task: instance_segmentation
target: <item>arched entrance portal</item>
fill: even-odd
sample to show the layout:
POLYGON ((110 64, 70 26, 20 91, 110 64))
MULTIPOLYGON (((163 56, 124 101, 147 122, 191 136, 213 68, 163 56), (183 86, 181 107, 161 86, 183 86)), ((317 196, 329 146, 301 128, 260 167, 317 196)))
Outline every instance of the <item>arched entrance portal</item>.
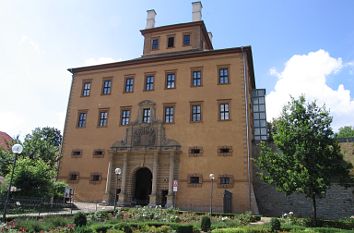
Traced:
POLYGON ((135 190, 133 199, 136 205, 148 205, 149 203, 149 195, 151 194, 152 186, 152 175, 151 171, 148 168, 145 167, 138 169, 135 174, 135 190))

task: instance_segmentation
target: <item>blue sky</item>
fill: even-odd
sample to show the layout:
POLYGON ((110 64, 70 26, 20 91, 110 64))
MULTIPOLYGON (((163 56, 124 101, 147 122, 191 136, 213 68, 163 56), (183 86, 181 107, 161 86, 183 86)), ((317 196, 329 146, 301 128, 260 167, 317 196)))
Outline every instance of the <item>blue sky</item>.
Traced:
MULTIPOLYGON (((143 39, 139 30, 144 29, 146 21, 146 9, 156 9, 156 26, 160 26, 191 21, 191 1, 183 0, 174 1, 162 0, 96 1, 91 0, 79 1, 65 0, 57 1, 35 0, 0 0, 0 96, 2 103, 0 110, 0 131, 8 132, 12 137, 19 134, 23 136, 36 127, 51 126, 63 129, 66 110, 71 81, 71 76, 67 68, 134 58, 142 55, 143 39)), ((303 93, 311 100, 315 99, 321 104, 325 103, 334 117, 333 128, 337 128, 344 125, 354 125, 354 1, 350 0, 333 1, 325 0, 273 0, 267 1, 203 0, 203 18, 208 30, 213 33, 214 49, 252 45, 257 88, 267 88, 267 108, 269 120, 277 116, 281 107, 291 95, 295 96, 303 93)))

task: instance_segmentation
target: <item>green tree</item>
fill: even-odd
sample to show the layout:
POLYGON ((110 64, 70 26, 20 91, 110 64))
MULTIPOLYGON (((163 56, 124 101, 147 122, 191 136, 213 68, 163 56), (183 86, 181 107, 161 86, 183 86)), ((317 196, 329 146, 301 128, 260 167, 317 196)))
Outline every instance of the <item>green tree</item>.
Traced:
POLYGON ((54 167, 60 158, 60 148, 62 141, 62 136, 60 130, 55 128, 47 127, 42 128, 37 128, 33 130, 31 134, 26 135, 23 145, 24 145, 24 150, 22 154, 29 157, 33 159, 37 159, 39 158, 46 162, 46 163, 52 167, 54 167))
POLYGON ((260 143, 260 154, 256 161, 261 179, 270 184, 275 185, 276 189, 289 195, 295 192, 303 193, 308 198, 312 198, 313 210, 313 216, 316 224, 317 213, 316 210, 316 198, 323 198, 331 183, 335 181, 343 185, 348 184, 350 180, 349 172, 352 165, 344 160, 334 134, 330 126, 332 119, 325 107, 318 107, 315 102, 306 104, 305 97, 297 99, 292 98, 290 102, 284 107, 280 117, 274 121, 274 129, 272 133, 274 144, 272 145, 264 143, 260 143))
MULTIPOLYGON (((13 181, 13 186, 14 186, 21 191, 16 192, 16 195, 25 196, 33 196, 37 197, 50 196, 53 192, 55 177, 55 170, 50 167, 46 162, 41 159, 20 158, 17 162, 15 169, 13 181)), ((5 179, 9 180, 10 174, 9 173, 5 179)))
POLYGON ((339 132, 337 134, 337 138, 343 138, 354 137, 354 128, 351 126, 344 126, 339 128, 339 132))

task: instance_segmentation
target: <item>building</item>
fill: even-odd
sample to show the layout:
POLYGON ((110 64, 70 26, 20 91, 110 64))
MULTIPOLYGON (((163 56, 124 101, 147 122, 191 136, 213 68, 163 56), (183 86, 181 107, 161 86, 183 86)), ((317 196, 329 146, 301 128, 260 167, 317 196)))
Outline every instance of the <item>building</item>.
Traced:
MULTIPOLYGON (((264 113, 265 106, 264 101, 265 90, 256 91, 251 46, 220 49, 214 49, 212 43, 212 34, 208 32, 201 18, 201 2, 193 2, 192 22, 155 27, 155 10, 148 10, 146 29, 140 30, 144 40, 143 55, 138 58, 114 63, 68 69, 72 74, 72 83, 66 118, 59 178, 66 181, 75 189, 75 200, 117 202, 120 206, 143 205, 175 206, 182 209, 209 210, 211 204, 216 212, 241 212, 249 210, 258 211, 253 193, 251 163, 253 135, 253 103, 257 105, 259 115, 264 113)), ((265 126, 265 115, 261 116, 257 122, 265 126)), ((260 140, 262 128, 260 124, 258 136, 260 140)))
POLYGON ((7 133, 0 131, 0 148, 2 149, 9 150, 11 149, 10 145, 13 140, 7 133))

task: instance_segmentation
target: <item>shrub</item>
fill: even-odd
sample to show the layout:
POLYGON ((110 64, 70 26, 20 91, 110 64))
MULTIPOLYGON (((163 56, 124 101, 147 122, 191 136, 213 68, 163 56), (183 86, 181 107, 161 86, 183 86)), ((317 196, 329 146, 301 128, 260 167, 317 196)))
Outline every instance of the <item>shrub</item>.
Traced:
POLYGON ((236 217, 240 220, 240 224, 243 225, 248 225, 251 221, 252 223, 252 213, 248 211, 246 212, 241 214, 236 217))
POLYGON ((50 217, 44 220, 50 225, 51 228, 60 227, 66 226, 66 225, 70 223, 70 222, 68 218, 57 216, 59 217, 50 217))
POLYGON ((193 233, 193 225, 177 225, 176 229, 176 233, 193 233))
POLYGON ((74 224, 77 226, 85 226, 87 223, 87 218, 85 214, 81 212, 80 212, 76 214, 75 213, 74 220, 74 224))
POLYGON ((47 227, 45 223, 44 225, 43 222, 39 222, 38 220, 32 219, 23 219, 16 222, 16 228, 21 229, 26 229, 27 232, 37 232, 44 231, 48 229, 48 225, 47 227))
POLYGON ((81 227, 76 227, 75 229, 75 233, 93 233, 93 230, 92 229, 85 226, 79 226, 81 227))
POLYGON ((106 211, 96 211, 92 216, 92 220, 101 222, 106 220, 109 219, 109 213, 106 211))
POLYGON ((280 230, 281 226, 280 222, 278 218, 272 218, 270 222, 271 227, 271 231, 274 232, 276 232, 280 230))
POLYGON ((95 225, 91 228, 93 228, 95 232, 100 233, 105 233, 109 230, 108 229, 112 228, 112 225, 102 224, 98 224, 100 225, 95 225))
POLYGON ((132 228, 128 225, 124 225, 123 228, 124 233, 133 233, 133 232, 132 228))
POLYGON ((201 230, 205 232, 211 231, 210 230, 211 226, 211 222, 210 217, 206 216, 203 216, 201 220, 201 230))

